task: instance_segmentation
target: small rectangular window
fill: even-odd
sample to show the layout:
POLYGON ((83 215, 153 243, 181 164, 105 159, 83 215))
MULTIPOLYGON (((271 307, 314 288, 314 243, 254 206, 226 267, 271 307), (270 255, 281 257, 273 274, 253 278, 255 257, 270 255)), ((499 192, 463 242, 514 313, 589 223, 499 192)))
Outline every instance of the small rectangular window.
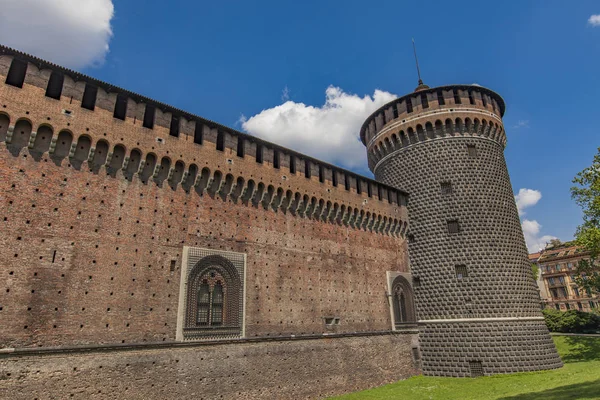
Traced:
POLYGON ((25 79, 28 63, 17 59, 13 59, 7 75, 5 83, 9 85, 17 87, 22 88, 25 79))
POLYGON ((290 163, 289 165, 290 173, 295 174, 296 172, 296 158, 294 155, 290 155, 290 163))
POLYGON ((460 232, 460 228, 458 220, 449 220, 451 221, 447 221, 448 231, 449 234, 456 234, 460 232))
POLYGON ((332 170, 332 185, 335 187, 337 187, 338 183, 337 171, 336 170, 332 170))
POLYGON ((261 144, 257 143, 256 146, 256 162, 262 164, 263 162, 263 147, 261 144))
POLYGON ((324 321, 327 326, 339 325, 340 321, 340 318, 336 317, 324 317, 324 321))
POLYGON ((478 155, 477 149, 475 145, 469 144, 468 146, 467 144, 468 156, 471 158, 476 158, 478 155))
POLYGON ((121 120, 125 120, 126 116, 127 108, 127 101, 128 101, 127 97, 123 94, 118 93, 116 100, 113 117, 121 120))
POLYGON ((324 171, 324 167, 321 165, 319 165, 319 182, 323 183, 325 180, 324 171))
POLYGON ((198 121, 197 120, 195 124, 194 139, 194 143, 202 145, 203 143, 203 125, 198 121))
POLYGON ((455 271, 457 279, 460 280, 464 279, 468 277, 468 273, 466 265, 455 265, 455 271))
POLYGON ((459 94, 457 90, 453 90, 454 100, 455 104, 461 104, 461 99, 459 94))
POLYGON ((407 98, 405 102, 406 103, 406 107, 407 113, 411 113, 413 112, 413 108, 411 98, 407 98))
POLYGON ((305 172, 305 178, 309 179, 311 176, 311 166, 310 161, 306 160, 305 163, 305 169, 304 174, 305 172))
POLYGON ((169 134, 171 136, 177 137, 179 136, 180 128, 179 117, 174 115, 172 115, 169 134))
POLYGON ((216 146, 216 150, 219 151, 224 151, 225 145, 225 135, 223 132, 219 131, 217 133, 216 146))
POLYGON ((50 76, 47 87, 45 96, 59 100, 62 92, 64 80, 64 74, 54 71, 53 71, 50 76))
POLYGON ((170 263, 170 272, 174 272, 175 270, 176 264, 176 260, 171 260, 170 263))
POLYGON ((483 370, 482 363, 481 361, 469 361, 469 365, 471 377, 479 377, 484 376, 483 370))
POLYGON ((442 195, 448 195, 453 193, 453 190, 451 182, 442 182, 441 185, 441 191, 442 195))
POLYGON ((237 139, 237 156, 243 158, 245 154, 245 140, 240 136, 238 136, 237 139))
POLYGON ((442 91, 438 91, 437 94, 438 104, 441 105, 445 105, 445 100, 442 91))
POLYGON ((273 154, 273 167, 277 169, 281 168, 280 167, 280 154, 278 150, 274 149, 273 154))
POLYGON ((86 84, 85 87, 81 105, 81 107, 92 111, 95 109, 95 105, 97 96, 97 87, 93 86, 89 84, 86 84))
POLYGON ((422 108, 425 109, 429 108, 429 105, 427 95, 426 93, 422 93, 420 97, 421 97, 421 100, 422 108))
POLYGON ((148 104, 146 104, 145 109, 143 121, 143 127, 151 129, 153 129, 155 118, 155 113, 156 109, 154 105, 148 104))
POLYGON ((420 287, 421 285, 420 277, 414 276, 412 282, 413 280, 413 287, 420 287))

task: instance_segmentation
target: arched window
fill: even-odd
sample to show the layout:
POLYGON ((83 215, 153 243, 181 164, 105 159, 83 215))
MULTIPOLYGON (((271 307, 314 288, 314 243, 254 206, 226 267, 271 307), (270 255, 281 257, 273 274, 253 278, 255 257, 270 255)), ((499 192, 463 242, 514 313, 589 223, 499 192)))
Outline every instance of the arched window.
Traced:
POLYGON ((185 324, 183 330, 184 339, 190 339, 228 337, 240 336, 242 328, 242 320, 243 302, 241 278, 238 268, 229 260, 222 256, 213 254, 201 258, 191 269, 188 275, 187 288, 185 324))
POLYGON ((416 322, 414 306, 414 296, 412 288, 407 279, 402 276, 397 276, 392 283, 392 306, 394 319, 394 323, 396 330, 406 324, 411 324, 416 322))

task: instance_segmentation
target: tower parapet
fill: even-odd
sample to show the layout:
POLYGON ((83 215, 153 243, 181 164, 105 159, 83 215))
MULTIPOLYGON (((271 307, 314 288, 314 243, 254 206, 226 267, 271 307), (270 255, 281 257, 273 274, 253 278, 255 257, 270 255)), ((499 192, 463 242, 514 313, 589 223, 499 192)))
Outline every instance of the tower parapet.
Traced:
POLYGON ((409 236, 409 254, 420 334, 423 371, 426 375, 471 376, 555 368, 562 366, 540 312, 540 300, 527 258, 527 252, 503 152, 507 141, 502 122, 505 106, 501 97, 490 90, 477 85, 458 85, 429 88, 421 84, 415 92, 390 102, 373 113, 364 123, 360 133, 361 139, 367 148, 370 168, 378 181, 409 191, 412 195, 408 208, 411 225, 409 236))

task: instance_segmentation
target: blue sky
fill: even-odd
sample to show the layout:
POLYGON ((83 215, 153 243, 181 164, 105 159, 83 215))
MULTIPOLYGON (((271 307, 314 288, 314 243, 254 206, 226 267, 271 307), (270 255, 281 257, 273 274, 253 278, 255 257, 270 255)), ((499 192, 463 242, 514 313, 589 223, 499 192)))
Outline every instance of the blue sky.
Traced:
POLYGON ((505 153, 515 193, 526 187, 521 204, 530 204, 522 218, 537 225, 528 224, 530 248, 544 241, 546 234, 569 240, 580 220, 580 211, 570 198, 571 178, 590 163, 600 143, 597 94, 600 82, 600 17, 589 19, 600 12, 598 1, 519 1, 493 2, 469 1, 396 1, 372 3, 361 1, 270 1, 248 2, 224 1, 86 0, 7 0, 0 19, 0 39, 3 43, 77 69, 98 78, 217 121, 367 174, 361 148, 355 142, 361 119, 382 103, 413 90, 417 83, 410 37, 416 37, 423 79, 430 86, 458 83, 477 83, 497 91, 506 101, 505 125, 509 140, 505 153), (28 33, 23 36, 19 18, 23 14, 33 21, 28 33))

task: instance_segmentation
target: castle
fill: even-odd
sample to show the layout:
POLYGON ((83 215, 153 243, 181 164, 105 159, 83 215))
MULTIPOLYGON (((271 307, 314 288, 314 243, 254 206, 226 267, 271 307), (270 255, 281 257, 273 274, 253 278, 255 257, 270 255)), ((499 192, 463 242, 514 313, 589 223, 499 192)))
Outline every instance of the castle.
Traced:
POLYGON ((359 175, 23 53, 0 46, 0 229, 2 287, 0 298, 0 397, 17 399, 72 398, 318 398, 376 386, 419 374, 463 377, 556 368, 562 365, 542 318, 504 157, 503 99, 494 92, 476 85, 458 85, 430 88, 420 83, 416 91, 384 105, 367 119, 360 132, 375 180, 359 175))

